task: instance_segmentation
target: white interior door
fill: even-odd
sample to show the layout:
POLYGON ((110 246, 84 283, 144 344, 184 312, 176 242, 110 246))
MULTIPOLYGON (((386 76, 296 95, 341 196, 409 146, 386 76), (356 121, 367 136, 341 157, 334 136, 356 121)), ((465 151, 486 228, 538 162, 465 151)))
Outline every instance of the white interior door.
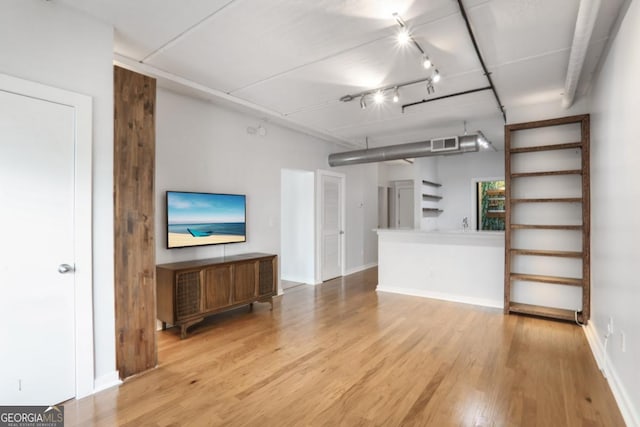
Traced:
POLYGON ((48 405, 62 402, 76 395, 76 370, 74 280, 74 145, 76 128, 74 107, 0 90, 0 223, 2 227, 3 242, 0 248, 0 321, 3 325, 0 332, 2 362, 0 366, 0 403, 5 404, 27 404, 48 405))
POLYGON ((343 275, 344 249, 344 176, 334 174, 320 173, 320 219, 321 229, 320 233, 321 239, 321 280, 325 281, 343 275))

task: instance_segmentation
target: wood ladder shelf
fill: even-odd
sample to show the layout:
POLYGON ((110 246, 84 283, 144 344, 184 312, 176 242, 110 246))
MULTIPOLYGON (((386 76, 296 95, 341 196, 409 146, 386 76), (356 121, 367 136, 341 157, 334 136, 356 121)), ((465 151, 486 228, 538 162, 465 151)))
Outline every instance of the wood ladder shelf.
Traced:
MULTIPOLYGON (((588 114, 555 119, 505 125, 505 177, 506 185, 505 198, 505 280, 504 309, 505 313, 514 313, 567 321, 576 321, 586 324, 590 317, 590 194, 589 155, 590 119, 588 114), (512 301, 511 297, 514 282, 524 282, 533 287, 537 283, 568 286, 581 288, 582 295, 578 311, 552 307, 554 301, 547 301, 548 306, 528 304, 523 301, 512 301), (523 273, 512 270, 515 257, 530 257, 556 257, 559 263, 567 263, 561 259, 571 259, 582 260, 582 276, 577 278, 543 274, 523 273), (567 250, 563 248, 531 248, 513 247, 513 235, 520 230, 530 230, 529 233, 551 233, 557 237, 556 232, 580 232, 582 250, 567 250), (525 163, 521 156, 527 156, 527 153, 541 153, 553 151, 579 149, 580 167, 559 168, 555 170, 525 171, 512 171, 512 164, 525 163), (512 197, 512 184, 515 179, 520 183, 531 182, 519 180, 535 177, 546 177, 544 182, 556 188, 572 176, 578 176, 582 187, 580 197, 537 197, 522 193, 523 187, 518 188, 522 196, 512 197), (561 126, 574 125, 580 127, 580 141, 574 142, 521 147, 512 145, 516 133, 533 129, 561 126), (540 224, 530 224, 514 221, 514 206, 519 205, 528 212, 537 209, 537 204, 550 204, 557 204, 558 209, 567 209, 572 204, 581 204, 581 218, 575 218, 574 224, 554 224, 553 218, 540 224)), ((536 270, 545 264, 537 262, 524 270, 536 270)), ((542 186, 538 185, 532 192, 541 191, 542 186)), ((517 258, 523 261, 517 265, 523 266, 526 258, 517 258)), ((552 152, 548 156, 556 156, 552 152)))

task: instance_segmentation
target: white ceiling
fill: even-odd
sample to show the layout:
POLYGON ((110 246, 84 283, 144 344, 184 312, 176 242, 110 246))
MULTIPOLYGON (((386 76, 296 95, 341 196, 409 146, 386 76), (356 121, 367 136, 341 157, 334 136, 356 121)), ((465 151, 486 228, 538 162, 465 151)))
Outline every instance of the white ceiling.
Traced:
MULTIPOLYGON (((408 107, 403 112, 400 105, 487 86, 487 82, 471 42, 457 0, 53 0, 84 11, 114 26, 116 60, 159 78, 160 85, 252 111, 259 117, 280 123, 332 140, 338 140, 354 146, 363 146, 366 136, 371 146, 408 142, 462 133, 464 120, 471 131, 480 130, 498 147, 502 147, 503 119, 491 90, 408 107), (372 105, 362 111, 358 99, 350 102, 338 101, 342 96, 428 77, 428 73, 421 65, 419 52, 412 46, 399 47, 395 37, 399 28, 392 16, 396 11, 407 23, 413 36, 435 63, 442 76, 434 94, 428 95, 424 83, 400 88, 401 102, 372 105)), ((561 102, 580 0, 462 0, 481 51, 508 116, 510 108, 548 101, 561 102)), ((602 0, 576 95, 580 99, 586 92, 624 0, 602 0)))

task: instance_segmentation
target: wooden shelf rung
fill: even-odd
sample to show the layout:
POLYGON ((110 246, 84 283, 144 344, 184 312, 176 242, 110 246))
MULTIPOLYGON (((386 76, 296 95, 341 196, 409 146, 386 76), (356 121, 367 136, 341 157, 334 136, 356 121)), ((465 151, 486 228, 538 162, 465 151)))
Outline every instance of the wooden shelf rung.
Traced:
POLYGON ((545 250, 519 249, 510 249, 512 254, 522 255, 541 256, 561 257, 570 258, 582 258, 582 252, 578 251, 567 251, 545 250))
POLYGON ((519 303, 511 302, 509 305, 509 313, 515 313, 550 318, 569 321, 575 321, 575 311, 564 309, 519 303))
POLYGON ((532 172, 512 173, 511 176, 513 178, 520 178, 533 177, 548 176, 571 175, 581 175, 582 171, 579 169, 574 169, 570 170, 545 171, 536 172, 532 172))
POLYGON ((531 224, 511 224, 511 229, 531 229, 554 230, 582 230, 582 225, 553 225, 531 224))
POLYGON ((544 151, 559 150, 581 148, 583 143, 579 142, 574 142, 572 143, 554 144, 550 145, 513 148, 510 149, 510 153, 515 154, 520 153, 535 152, 544 151))
POLYGON ((582 202, 582 198, 515 198, 510 200, 511 204, 522 203, 578 203, 582 202))
POLYGON ((510 278, 511 280, 515 280, 535 282, 566 285, 582 287, 583 285, 583 280, 580 278, 572 278, 556 276, 535 275, 531 274, 511 273, 510 278))

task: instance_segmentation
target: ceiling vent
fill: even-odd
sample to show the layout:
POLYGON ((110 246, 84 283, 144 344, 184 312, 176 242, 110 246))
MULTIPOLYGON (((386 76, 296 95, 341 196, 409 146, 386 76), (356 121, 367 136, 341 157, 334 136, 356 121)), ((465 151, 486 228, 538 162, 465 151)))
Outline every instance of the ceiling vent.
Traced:
POLYGON ((455 137, 450 137, 435 139, 431 139, 431 152, 437 153, 435 152, 455 151, 459 149, 459 140, 457 136, 455 137))

